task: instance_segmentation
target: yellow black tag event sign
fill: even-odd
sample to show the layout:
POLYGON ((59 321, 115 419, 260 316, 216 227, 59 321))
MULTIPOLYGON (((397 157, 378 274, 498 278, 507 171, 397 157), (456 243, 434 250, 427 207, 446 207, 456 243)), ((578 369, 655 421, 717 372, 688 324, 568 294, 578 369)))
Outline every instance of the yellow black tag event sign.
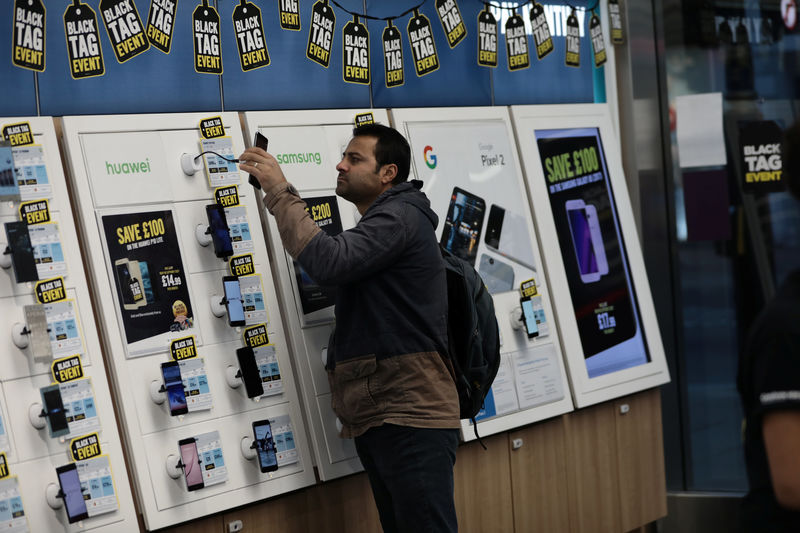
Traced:
POLYGON ((269 344, 266 324, 260 324, 245 329, 243 334, 244 340, 246 345, 252 348, 255 348, 269 344))
POLYGON ((299 0, 279 0, 279 5, 280 25, 282 29, 287 30, 299 31, 301 28, 301 23, 299 11, 299 0))
POLYGON ((119 63, 123 63, 149 49, 150 44, 146 36, 142 22, 133 0, 100 0, 100 11, 114 52, 119 63))
POLYGON ((146 34, 151 44, 160 51, 169 54, 171 47, 178 0, 151 0, 146 30, 146 34))
POLYGON ((233 256, 229 261, 230 274, 234 276, 243 276, 253 274, 255 273, 254 262, 252 254, 246 254, 239 256, 233 256))
POLYGON ((358 17, 354 17, 354 19, 346 24, 342 30, 343 70, 343 78, 346 83, 370 84, 369 34, 366 25, 359 22, 358 17))
POLYGON ((70 452, 73 461, 77 461, 86 460, 101 455, 101 449, 99 436, 97 432, 72 439, 70 442, 70 452))
POLYGON ((530 58, 526 31, 523 18, 515 13, 506 21, 505 31, 507 50, 508 67, 510 71, 514 71, 530 67, 530 58))
POLYGON ((195 8, 192 19, 193 23, 194 69, 197 73, 222 74, 223 70, 221 51, 221 37, 220 18, 216 9, 208 4, 208 0, 203 0, 203 3, 195 8))
POLYGON ((608 0, 608 9, 611 28, 611 42, 615 44, 620 44, 624 43, 624 32, 622 24, 622 20, 619 2, 618 0, 608 0))
POLYGON ((485 10, 481 11, 478 16, 478 64, 482 66, 493 67, 497 67, 498 63, 498 25, 496 19, 488 9, 488 4, 485 10))
POLYGON ((597 14, 593 12, 590 21, 590 34, 594 55, 595 66, 599 67, 607 61, 607 57, 600 18, 597 14))
POLYGON ((96 14, 89 5, 78 0, 73 0, 73 4, 67 7, 64 14, 64 21, 70 70, 73 79, 80 79, 104 75, 105 72, 96 14))
POLYGON ((179 361, 197 357, 197 353, 195 336, 190 336, 173 340, 170 344, 170 353, 173 361, 179 361))
POLYGON ((224 136, 225 134, 223 122, 220 116, 201 119, 199 126, 202 137, 206 139, 210 139, 224 136))
POLYGON ((239 198, 238 187, 237 185, 233 185, 229 186, 221 187, 215 189, 214 192, 215 202, 224 207, 231 207, 238 206, 240 202, 239 198))
POLYGON ((15 0, 13 17, 14 21, 12 41, 13 48, 12 53, 12 61, 15 66, 40 72, 45 71, 46 30, 46 10, 41 0, 15 0))
POLYGON ((537 2, 533 6, 530 12, 530 20, 536 49, 537 57, 540 60, 554 50, 554 46, 551 34, 543 6, 537 2))
POLYGON ((36 301, 41 304, 52 303, 66 299, 66 294, 64 281, 63 277, 59 277, 50 279, 37 282, 35 288, 36 301))
POLYGON ((439 61, 432 33, 432 28, 429 20, 425 15, 421 14, 415 8, 414 15, 409 21, 407 27, 411 49, 417 76, 422 76, 433 72, 439 68, 439 61))
POLYGON ((49 207, 49 203, 47 199, 43 199, 24 203, 21 204, 19 210, 21 220, 25 221, 29 225, 47 223, 51 221, 51 217, 49 207))
POLYGON ((335 14, 329 5, 327 0, 319 0, 312 6, 312 16, 306 52, 306 56, 313 61, 327 68, 329 65, 334 36, 335 14))
POLYGON ((355 116, 354 123, 355 127, 358 127, 370 124, 374 124, 375 122, 373 114, 370 111, 365 113, 358 114, 355 116))
POLYGON ((387 88, 400 86, 404 84, 404 74, 401 32, 393 24, 390 19, 387 26, 383 31, 382 37, 385 72, 385 84, 387 88))
POLYGON ((65 383, 83 378, 84 374, 79 354, 67 357, 56 360, 51 364, 51 372, 54 382, 59 383, 65 383))
POLYGON ((270 65, 270 58, 265 39, 265 34, 261 11, 254 3, 241 0, 239 4, 234 8, 232 17, 241 67, 244 72, 270 65))
POLYGON ((578 20, 573 9, 567 20, 565 65, 572 67, 580 67, 580 30, 578 20))
POLYGON ((5 453, 0 453, 0 479, 6 478, 6 477, 10 476, 10 472, 8 462, 5 453))
POLYGON ((525 281, 520 284, 520 290, 523 297, 533 297, 538 295, 538 291, 534 279, 532 279, 525 281))
POLYGON ((776 192, 784 190, 786 186, 783 176, 782 148, 783 142, 783 132, 779 124, 774 121, 740 121, 739 126, 739 144, 740 162, 743 173, 742 189, 746 193, 753 193, 776 192))
POLYGON ((450 48, 453 48, 462 41, 467 34, 467 30, 456 0, 436 0, 436 9, 445 33, 450 48))
POLYGON ((12 146, 20 146, 32 144, 34 143, 34 138, 32 130, 28 122, 17 123, 5 125, 2 130, 2 138, 10 142, 12 146))

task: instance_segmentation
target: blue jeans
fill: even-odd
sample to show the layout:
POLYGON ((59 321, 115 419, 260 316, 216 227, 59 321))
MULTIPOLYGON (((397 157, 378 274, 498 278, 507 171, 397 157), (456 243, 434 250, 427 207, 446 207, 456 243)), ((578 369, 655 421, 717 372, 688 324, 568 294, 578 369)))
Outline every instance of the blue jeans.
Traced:
POLYGON ((457 532, 457 521, 454 500, 453 470, 458 444, 458 429, 426 429, 385 424, 371 429, 355 438, 355 445, 360 459, 368 475, 384 533, 424 533, 457 532))

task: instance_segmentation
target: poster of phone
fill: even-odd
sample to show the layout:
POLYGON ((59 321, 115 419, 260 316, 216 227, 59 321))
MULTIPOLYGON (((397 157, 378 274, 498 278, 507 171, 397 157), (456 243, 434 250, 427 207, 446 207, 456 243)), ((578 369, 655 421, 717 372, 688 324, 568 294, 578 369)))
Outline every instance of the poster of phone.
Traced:
POLYGON ((201 343, 199 332, 193 332, 194 317, 188 284, 188 275, 184 268, 172 210, 161 210, 132 213, 99 215, 107 249, 107 263, 113 280, 115 297, 127 344, 127 357, 137 357, 162 351, 170 339, 194 333, 201 343))
POLYGON ((484 401, 484 406, 475 417, 476 421, 487 419, 497 416, 509 414, 519 410, 519 404, 516 391, 514 377, 514 370, 512 366, 512 357, 508 354, 502 354, 501 361, 496 378, 492 384, 491 388, 484 401))
POLYGON ((204 486, 207 487, 227 481, 228 476, 222 451, 220 435, 218 431, 214 431, 195 436, 198 453, 201 463, 201 467, 203 471, 203 476, 204 486))
POLYGON ((237 163, 230 161, 236 158, 234 151, 231 137, 219 137, 210 139, 202 139, 200 142, 202 152, 216 152, 203 154, 204 162, 209 184, 212 189, 222 186, 235 184, 239 184, 241 180, 237 163))
POLYGON ((0 531, 11 533, 28 533, 29 529, 26 515, 24 510, 17 476, 11 476, 4 479, 0 479, 0 531))
POLYGON ((275 345, 271 344, 266 345, 253 348, 255 358, 259 371, 264 391, 261 397, 273 396, 283 393, 283 384, 276 353, 275 345))
POLYGON ((598 128, 536 130, 535 134, 569 290, 589 379, 650 362, 650 357, 646 344, 630 270, 617 215, 615 201, 598 128))
POLYGON ((97 413, 94 394, 90 378, 86 378, 59 384, 59 388, 69 428, 69 436, 84 435, 101 429, 101 423, 97 413))
POLYGON ((191 358, 182 360, 178 362, 186 400, 187 408, 189 412, 193 412, 211 409, 213 405, 203 358, 191 358))
POLYGON ((105 454, 93 458, 76 462, 82 492, 86 505, 89 518, 103 514, 116 511, 119 507, 109 459, 105 454))
POLYGON ((262 323, 268 323, 269 319, 264 297, 264 293, 261 274, 238 277, 241 291, 246 323, 247 326, 262 323))
POLYGON ((225 208, 225 214, 229 229, 234 255, 239 255, 248 252, 254 251, 254 245, 250 231, 246 208, 245 206, 237 206, 233 207, 225 208))
POLYGON ((42 145, 25 145, 23 146, 16 146, 12 148, 16 176, 19 188, 21 201, 26 201, 39 199, 52 198, 52 190, 47 173, 42 145))
POLYGON ((78 314, 75 300, 70 299, 52 303, 43 304, 45 311, 53 359, 77 354, 84 355, 82 338, 78 323, 78 314))
POLYGON ((54 222, 41 224, 29 225, 28 230, 33 249, 36 266, 39 279, 46 279, 58 276, 65 276, 67 272, 67 266, 64 257, 58 229, 58 224, 54 222))
POLYGON ((277 461, 279 467, 291 464, 297 463, 299 459, 292 428, 290 417, 287 414, 269 419, 276 448, 277 461))

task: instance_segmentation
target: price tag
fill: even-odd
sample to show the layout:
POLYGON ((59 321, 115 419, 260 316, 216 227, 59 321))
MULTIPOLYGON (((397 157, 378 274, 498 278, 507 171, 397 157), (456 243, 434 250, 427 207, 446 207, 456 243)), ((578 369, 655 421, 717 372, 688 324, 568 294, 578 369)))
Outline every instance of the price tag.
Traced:
POLYGON ((279 5, 280 25, 282 29, 286 30, 299 31, 301 28, 301 23, 299 11, 299 0, 280 0, 279 5))
POLYGON ((343 77, 344 81, 349 83, 366 84, 370 84, 369 34, 366 25, 360 23, 358 17, 355 15, 353 20, 348 22, 344 27, 342 31, 343 69, 343 77))
POLYGON ((112 48, 119 63, 123 63, 144 52, 149 48, 150 44, 145 34, 142 22, 133 0, 100 0, 100 10, 112 48))
POLYGON ((213 404, 206 369, 202 358, 195 357, 178 361, 188 411, 193 412, 212 409, 213 404))
POLYGON ((119 510, 109 457, 104 454, 87 460, 77 461, 76 465, 81 486, 87 488, 82 492, 89 518, 119 510))
POLYGON ((537 58, 540 60, 554 50, 554 46, 551 34, 543 6, 537 2, 533 6, 530 12, 530 20, 536 48, 537 58))
POLYGON ((238 207, 225 208, 226 219, 229 227, 233 251, 236 254, 241 254, 245 252, 251 252, 255 249, 250 230, 246 208, 245 206, 236 206, 238 207))
POLYGON ((328 0, 319 0, 312 6, 312 18, 306 51, 306 57, 315 62, 327 68, 329 65, 334 36, 335 16, 334 12, 328 4, 328 0))
POLYGON ((489 10, 487 5, 485 9, 478 14, 478 64, 482 66, 493 67, 497 67, 498 63, 498 25, 496 19, 489 10))
POLYGON ((385 75, 385 84, 387 88, 400 86, 404 84, 404 72, 401 33, 393 24, 390 19, 383 31, 382 38, 384 59, 385 75))
POLYGON ((235 157, 233 149, 232 138, 227 136, 200 140, 201 152, 205 152, 203 158, 208 179, 209 185, 212 188, 237 184, 241 182, 241 176, 237 165, 234 161, 235 157))
POLYGON ((225 482, 228 478, 227 469, 225 465, 221 444, 221 440, 219 430, 195 436, 199 458, 203 475, 204 486, 207 487, 225 482))
POLYGON ((44 304, 45 315, 48 328, 52 354, 53 358, 84 353, 83 345, 77 318, 77 312, 74 300, 61 300, 44 304))
POLYGON ((266 307, 261 276, 257 274, 238 278, 239 280, 246 323, 246 325, 251 325, 261 323, 269 323, 268 311, 266 307))
POLYGON ((46 17, 46 10, 41 0, 15 0, 14 5, 12 45, 12 61, 15 66, 35 71, 41 72, 45 71, 46 17))
POLYGON ((58 275, 65 275, 67 271, 67 266, 63 254, 58 228, 58 224, 54 222, 49 222, 33 225, 29 225, 28 230, 33 249, 35 262, 39 279, 46 279, 58 275))
POLYGON ((608 9, 611 28, 611 42, 614 44, 624 44, 624 32, 622 22, 621 10, 620 9, 619 0, 608 0, 608 9))
POLYGON ((21 201, 26 201, 52 197, 52 190, 47 173, 42 145, 27 144, 12 147, 12 153, 17 181, 19 188, 21 201))
POLYGON ((530 60, 528 46, 527 35, 525 30, 524 21, 518 14, 514 13, 506 22, 505 31, 507 50, 508 67, 510 71, 514 71, 530 67, 530 60))
POLYGON ((208 4, 208 0, 203 0, 203 4, 194 9, 192 24, 193 32, 194 68, 197 73, 222 74, 223 70, 220 43, 220 18, 216 9, 208 4))
POLYGON ((276 347, 272 344, 267 345, 253 348, 255 358, 259 371, 264 391, 262 397, 273 396, 283 393, 283 384, 276 354, 276 347))
POLYGON ((268 419, 271 426, 276 449, 277 460, 279 467, 291 464, 297 463, 299 459, 290 418, 287 414, 268 419))
POLYGON ((436 0, 436 10, 445 33, 449 45, 451 49, 460 43, 467 36, 467 31, 460 11, 456 0, 436 0))
POLYGON ((171 47, 177 7, 177 0, 151 0, 146 30, 146 34, 151 44, 157 49, 164 53, 169 54, 171 47))
POLYGON ((69 429, 69 435, 84 435, 100 429, 101 425, 97 412, 95 399, 90 377, 59 384, 61 394, 69 429))
POLYGON ((594 55, 594 62, 596 67, 598 68, 606 62, 607 58, 601 23, 599 16, 593 12, 590 21, 590 34, 594 55))
POLYGON ((241 0, 239 4, 235 7, 232 15, 241 68, 245 72, 270 65, 270 58, 267 48, 261 11, 254 3, 241 0))
POLYGON ((574 8, 567 19, 566 46, 565 65, 572 67, 580 67, 580 32, 579 23, 574 8))
POLYGON ((64 16, 65 31, 70 72, 73 79, 80 79, 104 75, 105 72, 96 15, 89 5, 78 0, 73 0, 73 4, 67 7, 64 16))
POLYGON ((432 29, 429 19, 424 15, 419 13, 418 9, 415 9, 413 17, 409 20, 407 28, 416 74, 420 77, 435 71, 439 69, 439 61, 432 33, 432 29))

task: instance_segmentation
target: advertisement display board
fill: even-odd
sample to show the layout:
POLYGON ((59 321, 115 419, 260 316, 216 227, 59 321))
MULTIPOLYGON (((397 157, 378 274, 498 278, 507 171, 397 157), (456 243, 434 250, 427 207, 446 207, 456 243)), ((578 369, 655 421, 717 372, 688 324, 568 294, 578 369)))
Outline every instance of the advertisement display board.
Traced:
POLYGON ((668 382, 669 377, 621 163, 620 150, 608 107, 604 105, 568 105, 562 106, 521 106, 512 108, 513 115, 534 213, 545 253, 544 258, 552 288, 565 296, 555 300, 576 406, 582 407, 668 382))

